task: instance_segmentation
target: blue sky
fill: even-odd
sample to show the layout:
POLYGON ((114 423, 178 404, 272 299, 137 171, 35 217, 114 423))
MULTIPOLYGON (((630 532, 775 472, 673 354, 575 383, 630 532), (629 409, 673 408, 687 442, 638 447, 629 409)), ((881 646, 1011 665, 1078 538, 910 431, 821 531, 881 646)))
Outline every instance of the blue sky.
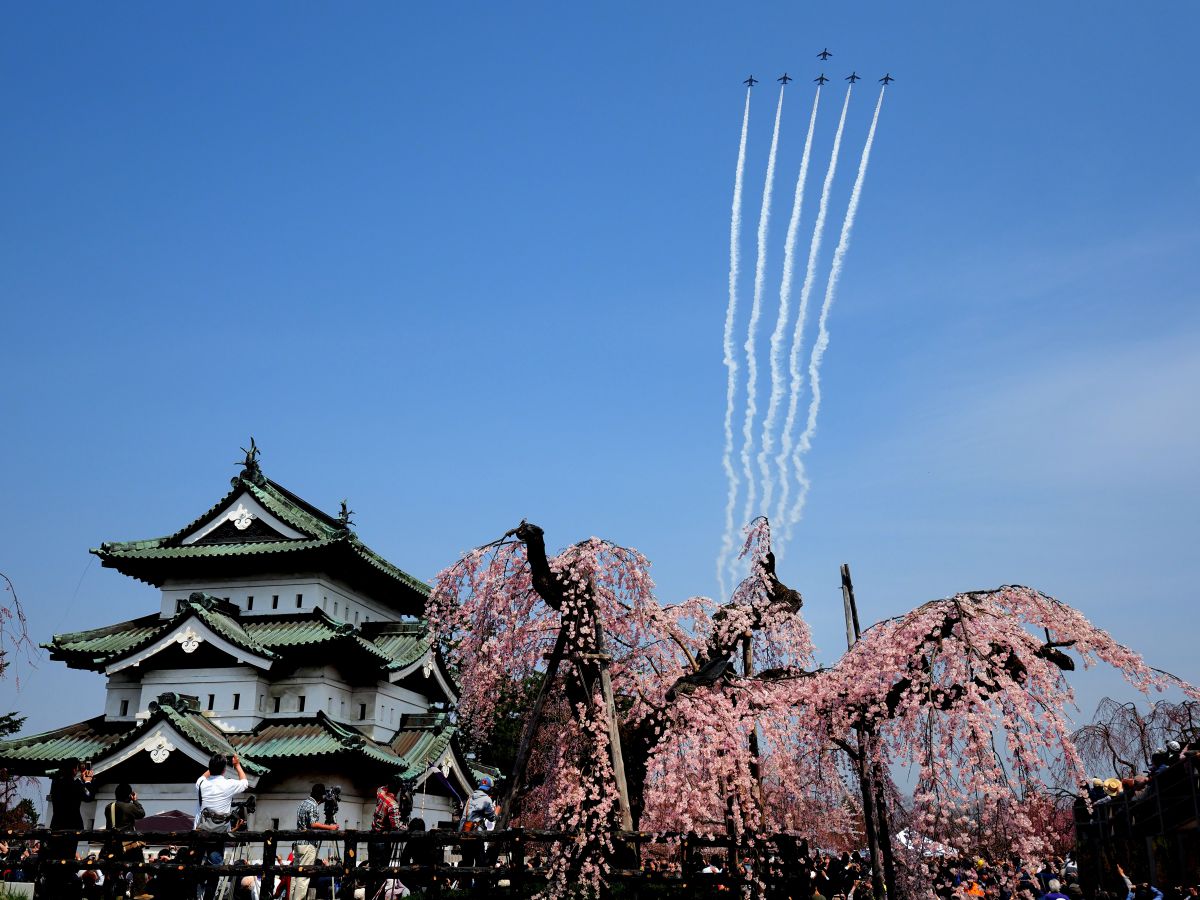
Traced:
MULTIPOLYGON (((1200 11, 1193 3, 993 4, 486 4, 10 5, 0 12, 0 293, 4 306, 1 568, 20 588, 34 639, 136 616, 155 607, 154 591, 90 562, 89 546, 171 532, 221 496, 250 433, 259 441, 269 475, 327 509, 349 496, 364 540, 422 578, 528 516, 560 545, 597 533, 649 555, 665 601, 712 592, 726 490, 720 463, 729 203, 745 76, 756 74, 747 177, 747 231, 752 232, 779 73, 797 76, 785 102, 769 284, 777 284, 780 245, 816 73, 893 75, 832 324, 819 429, 808 463, 814 490, 781 574, 803 593, 824 659, 835 658, 841 633, 837 565, 850 561, 867 621, 957 590, 1023 582, 1057 594, 1164 667, 1200 682, 1191 617, 1200 570, 1197 541, 1200 217, 1200 127, 1194 114, 1194 42, 1200 11)), ((0 707, 21 709, 38 731, 93 715, 101 708, 102 680, 43 661, 0 686, 0 707)), ((876 94, 873 86, 853 99, 831 225, 839 223, 876 94)), ((823 101, 812 177, 821 177, 841 86, 823 101)), ((1112 679, 1079 679, 1086 715, 1112 679)))

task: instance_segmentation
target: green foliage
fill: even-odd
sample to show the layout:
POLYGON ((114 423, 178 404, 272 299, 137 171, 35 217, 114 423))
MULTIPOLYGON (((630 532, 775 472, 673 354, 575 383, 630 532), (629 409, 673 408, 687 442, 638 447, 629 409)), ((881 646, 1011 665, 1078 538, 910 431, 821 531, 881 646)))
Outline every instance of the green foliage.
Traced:
POLYGON ((0 830, 23 830, 37 827, 39 823, 39 815, 32 800, 27 797, 21 799, 10 807, 13 782, 5 782, 4 787, 5 793, 10 795, 8 800, 0 801, 0 830))

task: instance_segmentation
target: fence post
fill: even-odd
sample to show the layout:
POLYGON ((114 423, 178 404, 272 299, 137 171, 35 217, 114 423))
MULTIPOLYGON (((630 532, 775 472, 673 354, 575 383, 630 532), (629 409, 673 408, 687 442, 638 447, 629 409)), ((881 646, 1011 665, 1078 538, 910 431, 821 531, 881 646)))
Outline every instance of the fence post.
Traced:
POLYGON ((522 829, 511 829, 509 837, 509 851, 510 885, 516 895, 520 897, 520 889, 524 887, 525 873, 525 850, 522 829))
POLYGON ((264 868, 260 891, 260 896, 269 898, 274 896, 275 888, 275 874, 274 870, 277 860, 277 837, 273 830, 267 832, 263 844, 263 864, 264 868))
POLYGON ((344 838, 344 850, 342 856, 342 879, 351 881, 352 888, 357 881, 357 850, 358 844, 356 831, 347 831, 344 838))

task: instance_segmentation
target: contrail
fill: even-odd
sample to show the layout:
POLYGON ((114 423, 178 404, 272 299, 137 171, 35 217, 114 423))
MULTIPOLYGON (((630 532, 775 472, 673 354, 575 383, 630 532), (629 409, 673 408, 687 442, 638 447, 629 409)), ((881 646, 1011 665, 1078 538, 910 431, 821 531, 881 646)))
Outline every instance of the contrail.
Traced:
POLYGON ((789 357, 790 387, 788 409, 782 430, 780 451, 775 460, 780 480, 780 497, 775 519, 781 522, 787 510, 790 482, 788 475, 788 463, 791 456, 794 442, 792 435, 795 426, 803 378, 800 362, 800 355, 809 302, 815 279, 832 185, 835 177, 843 132, 852 90, 851 84, 847 91, 836 132, 811 239, 805 277, 801 290, 797 319, 793 334, 789 357))
POLYGON ((809 377, 811 388, 811 397, 805 431, 801 435, 793 455, 802 489, 786 521, 786 539, 801 516, 808 490, 808 482, 803 473, 801 456, 810 449, 816 427, 821 398, 820 381, 820 366, 829 341, 827 326, 829 313, 833 302, 849 245, 878 121, 886 89, 885 85, 880 92, 864 147, 838 243, 834 252, 828 281, 818 324, 818 335, 814 344, 809 363, 809 377))
POLYGON ((733 446, 733 417, 738 365, 735 353, 733 336, 737 307, 737 287, 740 270, 740 240, 742 199, 751 92, 747 88, 735 175, 730 228, 730 256, 727 310, 724 329, 723 350, 724 364, 727 369, 727 400, 724 418, 724 448, 722 462, 727 478, 728 490, 723 541, 717 562, 717 571, 722 598, 726 597, 724 574, 725 563, 734 548, 734 511, 739 484, 732 462, 733 446))
POLYGON ((747 357, 747 399, 742 431, 741 463, 747 486, 742 522, 748 522, 754 510, 756 487, 752 466, 753 428, 757 415, 757 381, 758 369, 756 347, 756 335, 761 313, 767 255, 767 240, 783 100, 786 84, 780 90, 766 170, 757 234, 757 256, 752 303, 744 349, 747 357))
POLYGON ((763 486, 762 508, 769 511, 773 495, 774 482, 768 457, 773 449, 774 435, 780 405, 784 396, 783 351, 784 338, 790 318, 790 301, 793 285, 795 246, 802 209, 813 138, 822 88, 818 85, 815 96, 795 189, 794 200, 785 243, 783 268, 777 321, 770 340, 771 390, 766 417, 763 424, 758 464, 763 486))

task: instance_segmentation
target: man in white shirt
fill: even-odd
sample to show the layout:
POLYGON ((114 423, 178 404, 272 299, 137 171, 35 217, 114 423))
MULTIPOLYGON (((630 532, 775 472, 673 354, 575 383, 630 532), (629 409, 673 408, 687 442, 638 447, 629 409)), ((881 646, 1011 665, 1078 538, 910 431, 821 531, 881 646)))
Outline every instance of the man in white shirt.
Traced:
MULTIPOLYGON (((230 816, 233 798, 247 789, 248 783, 245 773, 236 754, 232 756, 232 763, 238 777, 234 779, 225 775, 228 763, 224 754, 214 754, 210 759, 209 768, 197 780, 198 807, 194 826, 199 826, 202 811, 206 810, 219 815, 230 816)), ((223 857, 223 842, 212 844, 206 848, 206 862, 211 865, 220 865, 223 857)), ((204 900, 214 900, 219 878, 213 877, 207 880, 204 889, 204 900)))
POLYGON ((198 778, 196 784, 198 791, 199 804, 194 824, 199 825, 200 810, 207 808, 217 813, 227 815, 231 812, 233 798, 247 789, 248 781, 236 753, 231 760, 237 775, 237 779, 230 778, 225 775, 228 764, 225 755, 215 753, 210 759, 209 769, 198 778))

